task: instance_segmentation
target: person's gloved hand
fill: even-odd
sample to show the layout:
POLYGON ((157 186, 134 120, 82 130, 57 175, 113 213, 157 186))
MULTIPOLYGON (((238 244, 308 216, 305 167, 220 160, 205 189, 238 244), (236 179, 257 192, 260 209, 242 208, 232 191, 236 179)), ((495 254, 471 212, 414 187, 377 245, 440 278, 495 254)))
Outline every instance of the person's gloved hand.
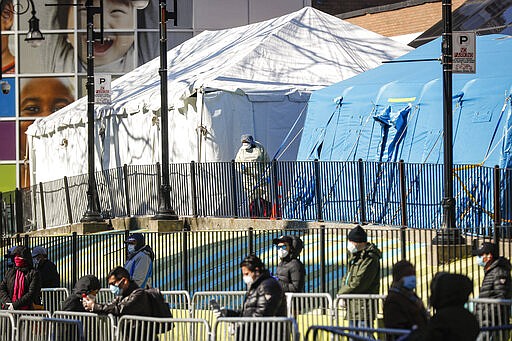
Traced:
POLYGON ((11 303, 6 303, 7 309, 8 310, 14 310, 13 304, 11 303))
POLYGON ((94 300, 92 300, 88 297, 87 296, 82 298, 82 302, 83 306, 86 311, 93 311, 94 305, 94 300))

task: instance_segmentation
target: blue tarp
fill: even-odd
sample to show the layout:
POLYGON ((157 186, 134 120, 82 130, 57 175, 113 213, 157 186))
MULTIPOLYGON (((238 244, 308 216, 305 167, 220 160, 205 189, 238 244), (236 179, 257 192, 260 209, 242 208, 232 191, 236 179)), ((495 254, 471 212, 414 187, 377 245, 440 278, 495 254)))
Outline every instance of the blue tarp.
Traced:
MULTIPOLYGON (((310 99, 298 154, 298 160, 353 161, 360 159, 377 162, 382 169, 382 164, 401 160, 422 165, 443 163, 443 95, 442 66, 440 61, 405 61, 441 58, 441 39, 439 38, 397 59, 404 62, 389 63, 313 93, 310 99)), ((512 82, 512 38, 505 35, 477 36, 476 74, 453 74, 453 158, 456 165, 499 166, 503 168, 512 167, 511 129, 512 123, 510 97, 512 82)), ((457 193, 459 224, 465 208, 460 206, 469 199, 475 205, 475 197, 492 187, 491 178, 482 175, 478 181, 474 179, 457 193)), ((386 172, 379 168, 372 176, 369 172, 365 177, 369 187, 382 191, 381 185, 396 182, 397 172, 388 167, 386 172)), ((324 189, 324 209, 328 209, 329 201, 327 191, 332 198, 335 184, 330 183, 324 189)), ((430 221, 422 221, 420 225, 436 225, 440 220, 436 217, 431 217, 430 221)), ((408 202, 422 204, 419 199, 408 196, 408 202)), ((417 174, 409 177, 410 184, 418 181, 417 174)), ((443 185, 430 183, 432 189, 443 185)), ((367 193, 367 198, 375 197, 375 193, 367 193)), ((333 218, 343 220, 342 215, 333 218)), ((429 185, 429 178, 424 185, 429 185)), ((382 204, 386 205, 384 197, 382 204)))

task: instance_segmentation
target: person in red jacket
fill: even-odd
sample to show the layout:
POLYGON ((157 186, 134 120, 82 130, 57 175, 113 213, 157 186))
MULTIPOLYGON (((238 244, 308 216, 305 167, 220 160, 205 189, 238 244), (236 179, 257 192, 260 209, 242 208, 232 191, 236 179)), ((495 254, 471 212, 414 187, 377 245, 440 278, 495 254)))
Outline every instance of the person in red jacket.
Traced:
POLYGON ((34 269, 30 250, 23 246, 17 246, 12 252, 14 259, 14 267, 8 270, 0 285, 0 302, 3 309, 22 310, 31 310, 40 305, 41 285, 41 279, 38 271, 34 269))

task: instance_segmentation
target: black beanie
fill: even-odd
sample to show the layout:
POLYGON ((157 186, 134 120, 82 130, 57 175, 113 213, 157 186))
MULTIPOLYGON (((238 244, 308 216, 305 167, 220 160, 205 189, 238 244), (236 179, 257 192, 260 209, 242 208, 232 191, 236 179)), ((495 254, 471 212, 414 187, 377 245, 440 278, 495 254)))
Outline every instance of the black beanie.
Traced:
POLYGON ((348 235, 348 240, 354 242, 367 242, 367 235, 363 228, 359 225, 358 225, 350 231, 348 235))

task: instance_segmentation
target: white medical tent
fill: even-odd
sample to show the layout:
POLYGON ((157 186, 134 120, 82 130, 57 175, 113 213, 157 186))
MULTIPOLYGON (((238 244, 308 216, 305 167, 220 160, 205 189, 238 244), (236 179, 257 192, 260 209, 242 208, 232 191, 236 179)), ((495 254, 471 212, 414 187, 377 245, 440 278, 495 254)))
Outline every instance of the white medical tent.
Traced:
MULTIPOLYGON (((278 157, 283 160, 295 160, 306 106, 312 91, 335 83, 380 65, 382 61, 393 59, 408 52, 411 48, 309 7, 296 12, 270 20, 241 27, 216 31, 205 31, 168 52, 169 149, 171 163, 198 161, 228 161, 234 158, 240 144, 240 135, 249 133, 266 146, 269 155, 273 158, 280 149, 278 157)), ((95 141, 97 169, 109 169, 127 165, 154 164, 160 160, 160 98, 159 57, 112 82, 112 105, 95 105, 95 141)), ((50 116, 37 120, 27 131, 32 169, 32 184, 87 172, 87 98, 82 98, 50 116)))

